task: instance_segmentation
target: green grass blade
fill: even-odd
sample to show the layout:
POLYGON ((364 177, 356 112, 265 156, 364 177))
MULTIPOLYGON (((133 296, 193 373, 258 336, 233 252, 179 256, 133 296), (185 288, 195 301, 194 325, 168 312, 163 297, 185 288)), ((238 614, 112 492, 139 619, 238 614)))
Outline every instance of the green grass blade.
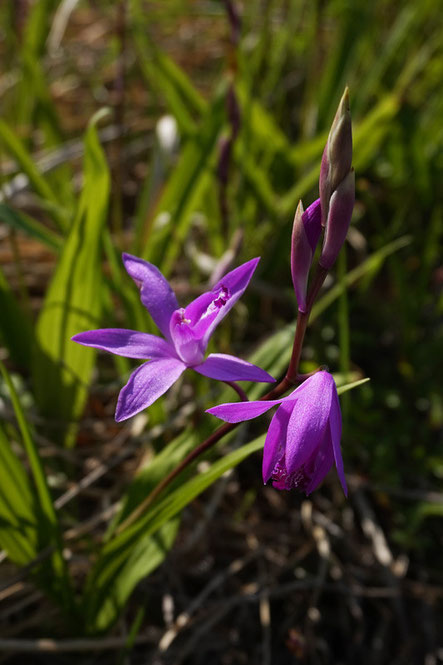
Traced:
POLYGON ((207 103, 194 86, 183 70, 165 53, 160 50, 149 36, 146 25, 146 14, 142 7, 140 0, 131 0, 131 12, 132 16, 131 27, 140 66, 142 72, 151 88, 161 97, 165 99, 168 109, 175 117, 182 133, 186 135, 193 134, 196 128, 196 119, 207 111, 207 103))
MULTIPOLYGON (((136 584, 160 564, 173 544, 179 521, 175 520, 162 528, 155 538, 150 536, 140 539, 133 548, 125 548, 113 562, 115 566, 112 589, 97 593, 95 582, 96 571, 102 566, 100 555, 85 588, 83 598, 86 613, 89 618, 88 623, 93 622, 95 631, 102 631, 114 622, 136 584)), ((122 499, 122 507, 108 531, 107 540, 112 540, 115 529, 168 473, 197 445, 200 440, 198 431, 187 429, 161 450, 154 458, 149 460, 136 476, 122 499)))
POLYGON ((33 342, 33 331, 30 319, 18 303, 1 269, 0 270, 0 337, 7 348, 11 356, 18 366, 28 368, 31 361, 31 353, 33 342))
MULTIPOLYGON (((71 613, 75 611, 75 602, 66 565, 63 556, 63 546, 57 517, 38 449, 34 441, 16 390, 4 364, 0 360, 0 371, 8 388, 15 415, 21 435, 24 449, 29 462, 30 470, 35 487, 36 500, 32 501, 32 508, 33 518, 30 523, 36 525, 39 550, 49 547, 55 548, 46 565, 44 563, 38 570, 39 581, 64 607, 66 611, 71 613)), ((16 465, 14 471, 17 478, 20 473, 16 465)), ((24 484, 23 475, 19 483, 24 484)), ((30 493, 25 491, 22 498, 30 493)), ((13 462, 10 454, 9 461, 13 462)))
POLYGON ((38 554, 38 542, 37 521, 35 511, 36 501, 23 466, 11 446, 4 430, 0 426, 0 547, 5 549, 11 561, 20 566, 25 565, 31 561, 38 554))
POLYGON ((143 562, 143 543, 150 542, 155 544, 157 555, 166 553, 169 539, 173 535, 176 525, 175 518, 184 507, 211 485, 224 473, 238 464, 254 452, 262 448, 265 435, 225 456, 213 464, 209 470, 197 475, 176 489, 144 515, 134 524, 105 545, 88 582, 89 587, 95 589, 95 594, 88 597, 93 603, 86 608, 87 624, 95 630, 104 630, 108 625, 103 619, 113 615, 109 611, 109 603, 118 603, 120 599, 114 597, 114 589, 124 589, 126 598, 139 580, 139 575, 149 562, 143 562), (126 564, 133 556, 137 557, 133 562, 137 567, 135 575, 126 564), (98 623, 99 618, 102 622, 98 623))
POLYGON ((50 530, 57 529, 57 521, 55 511, 47 484, 44 470, 39 455, 38 450, 34 443, 22 408, 17 393, 4 364, 0 360, 0 371, 8 387, 17 422, 22 436, 23 443, 29 462, 37 493, 43 514, 50 530))
POLYGON ((35 165, 32 157, 27 150, 22 142, 12 129, 8 126, 4 120, 0 118, 0 141, 9 153, 17 162, 26 175, 37 194, 48 204, 52 211, 52 215, 58 227, 63 231, 67 225, 66 217, 60 211, 60 201, 46 180, 41 174, 35 165))
POLYGON ((66 445, 72 445, 75 429, 75 422, 81 413, 87 396, 87 389, 94 363, 95 351, 76 344, 70 340, 73 334, 99 326, 102 302, 101 246, 108 205, 110 181, 109 171, 96 129, 97 116, 90 124, 85 137, 84 184, 77 214, 65 243, 45 299, 43 309, 38 319, 36 332, 37 346, 34 356, 33 373, 36 400, 43 414, 66 423, 61 435, 66 445))
POLYGON ((178 163, 150 220, 153 227, 152 232, 148 237, 144 253, 144 258, 162 267, 162 272, 167 275, 171 270, 180 251, 189 229, 193 213, 198 210, 213 175, 212 171, 218 138, 224 121, 224 98, 222 94, 215 99, 202 121, 200 129, 194 138, 189 140, 183 150, 178 163))
POLYGON ((346 384, 337 388, 337 393, 340 395, 360 386, 370 381, 370 378, 365 378, 346 384))
POLYGON ((28 236, 41 242, 52 250, 58 251, 61 247, 63 241, 61 237, 49 229, 42 223, 32 218, 26 214, 15 209, 6 204, 0 203, 0 221, 6 223, 10 228, 24 232, 28 236))

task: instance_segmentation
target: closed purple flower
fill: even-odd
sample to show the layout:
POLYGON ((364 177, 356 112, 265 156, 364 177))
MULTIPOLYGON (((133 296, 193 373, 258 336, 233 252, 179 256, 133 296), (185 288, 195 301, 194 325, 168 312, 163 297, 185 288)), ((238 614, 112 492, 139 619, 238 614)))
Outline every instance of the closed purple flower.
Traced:
POLYGON ((225 381, 237 381, 274 382, 273 378, 268 373, 252 364, 231 355, 214 353, 205 358, 205 352, 213 331, 245 291, 260 258, 253 259, 228 273, 209 291, 198 297, 185 308, 180 308, 175 295, 167 280, 155 266, 135 256, 123 253, 123 262, 128 273, 139 287, 141 300, 165 338, 149 334, 125 329, 101 329, 79 333, 72 338, 75 342, 126 357, 149 360, 134 371, 119 395, 115 417, 118 423, 148 407, 170 388, 187 367, 207 377, 225 381))
POLYGON ((349 91, 347 87, 340 101, 340 102, 329 133, 326 145, 323 153, 320 170, 319 188, 320 194, 322 214, 322 226, 327 224, 330 201, 332 194, 350 171, 352 162, 352 126, 349 101, 349 91))
POLYGON ((298 206, 294 218, 291 242, 291 273, 299 310, 306 313, 306 297, 308 277, 313 257, 321 232, 321 212, 320 199, 318 199, 304 211, 301 200, 298 206))
POLYGON ((330 200, 328 219, 325 231, 324 240, 321 254, 319 260, 319 264, 324 268, 329 270, 335 262, 342 247, 345 241, 352 217, 352 213, 355 201, 355 174, 353 168, 350 171, 334 192, 330 200))
POLYGON ((264 413, 276 404, 280 405, 271 421, 264 445, 263 460, 263 479, 265 483, 272 478, 274 487, 281 490, 297 488, 308 495, 318 487, 335 462, 338 474, 345 496, 348 496, 340 445, 341 431, 341 412, 334 378, 327 371, 320 371, 309 378, 288 396, 277 400, 229 403, 210 408, 208 412, 227 422, 236 423, 254 418, 264 413))

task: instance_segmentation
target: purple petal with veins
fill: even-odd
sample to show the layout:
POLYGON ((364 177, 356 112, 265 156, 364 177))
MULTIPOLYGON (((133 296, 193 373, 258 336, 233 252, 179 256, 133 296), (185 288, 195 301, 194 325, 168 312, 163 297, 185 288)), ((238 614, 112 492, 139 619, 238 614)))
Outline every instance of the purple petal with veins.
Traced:
POLYGON ((348 494, 347 486, 345 477, 340 443, 342 427, 342 422, 340 406, 338 397, 335 385, 334 384, 329 427, 330 425, 330 431, 334 456, 337 471, 345 496, 349 495, 348 494))
POLYGON ((202 339, 202 348, 206 349, 209 339, 215 328, 231 309, 244 292, 259 262, 259 258, 255 258, 233 270, 226 275, 215 285, 211 291, 201 296, 188 305, 185 310, 185 317, 190 320, 197 339, 202 339))
POLYGON ((167 339, 170 339, 169 324, 173 312, 179 308, 176 297, 171 287, 166 279, 158 269, 157 267, 137 257, 124 253, 123 260, 126 270, 140 289, 140 295, 142 303, 146 307, 157 326, 167 339))
POLYGON ((288 433, 285 458, 286 468, 290 473, 303 464, 319 444, 328 421, 331 406, 333 378, 328 372, 317 372, 305 382, 305 390, 299 394, 297 402, 297 409, 294 409, 288 428, 288 433))
POLYGON ((125 357, 145 360, 153 358, 171 357, 175 356, 174 348, 163 339, 154 335, 126 329, 99 329, 80 333, 72 337, 72 340, 82 345, 91 347, 125 357))
POLYGON ((294 407, 294 402, 287 402, 280 405, 271 421, 265 441, 263 453, 262 473, 264 483, 268 482, 272 475, 275 467, 284 455, 285 449, 284 443, 286 439, 289 420, 294 407))
POLYGON ((259 382, 275 382, 274 378, 262 369, 248 362, 227 354, 210 354, 206 360, 201 364, 193 367, 195 371, 207 377, 225 381, 242 381, 240 380, 259 382))
POLYGON ((312 465, 311 478, 306 487, 305 492, 308 495, 317 488, 332 467, 334 462, 334 457, 329 424, 325 429, 322 443, 313 456, 312 465))
POLYGON ((321 232, 321 209, 320 200, 319 198, 306 209, 302 215, 303 226, 313 255, 314 254, 321 232))
POLYGON ((118 422, 128 419, 149 406, 168 390, 171 386, 180 376, 186 368, 185 364, 179 360, 174 358, 161 359, 153 360, 143 364, 132 373, 127 383, 120 392, 117 404, 115 419, 118 422))
POLYGON ((261 415, 274 406, 281 403, 281 399, 276 400, 227 403, 216 406, 205 411, 227 422, 236 423, 252 419, 261 415))

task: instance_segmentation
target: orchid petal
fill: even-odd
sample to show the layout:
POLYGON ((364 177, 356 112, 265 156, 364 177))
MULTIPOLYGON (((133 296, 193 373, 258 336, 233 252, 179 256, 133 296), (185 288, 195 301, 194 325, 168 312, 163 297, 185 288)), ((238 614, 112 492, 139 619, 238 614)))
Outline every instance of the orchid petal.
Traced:
POLYGON ((255 270, 260 259, 256 258, 241 265, 227 274, 208 292, 203 294, 188 305, 185 310, 185 318, 189 319, 194 330, 196 338, 201 340, 202 348, 205 349, 215 328, 231 309, 244 292, 255 270))
POLYGON ((168 389, 180 376, 187 366, 179 360, 174 358, 162 358, 145 363, 135 370, 131 375, 127 383, 120 392, 117 404, 115 419, 118 422, 125 420, 136 414, 149 406, 168 390, 168 389))
POLYGON ((260 382, 273 382, 276 380, 262 369, 248 362, 227 354, 210 354, 206 360, 201 364, 193 367, 195 371, 207 377, 224 381, 238 381, 242 380, 260 382))
POLYGON ((281 404, 272 418, 267 434, 264 446, 263 455, 262 471, 264 484, 271 478, 276 464, 283 455, 288 424, 294 405, 291 401, 281 404))
POLYGON ((161 273, 156 266, 137 257, 124 253, 123 260, 127 272, 141 290, 140 298, 143 304, 147 309, 158 327, 168 340, 170 340, 169 322, 172 314, 179 306, 175 295, 171 287, 166 279, 161 273))
POLYGON ((329 425, 330 429, 330 433, 332 441, 332 445, 337 472, 341 484, 345 495, 347 498, 348 493, 346 481, 344 473, 343 461, 340 444, 342 425, 341 413, 339 401, 336 389, 334 389, 332 395, 332 400, 329 425))
POLYGON ((99 329, 85 332, 74 335, 71 339, 79 344, 95 348, 129 358, 142 359, 174 357, 175 353, 174 349, 163 339, 153 335, 125 329, 99 329))
POLYGON ((304 464, 310 457, 320 443, 330 414, 332 395, 332 388, 335 384, 333 378, 328 372, 320 371, 313 375, 302 384, 304 389, 297 392, 297 406, 292 413, 288 427, 288 432, 285 458, 287 471, 291 473, 304 464))
POLYGON ((306 209, 302 216, 303 225, 309 245, 313 254, 314 254, 321 234, 321 205, 319 197, 306 209))
POLYGON ((306 232, 305 226, 303 222, 303 209, 301 201, 295 214, 291 239, 291 273, 299 311, 306 312, 306 295, 309 272, 312 260, 313 253, 306 232))
POLYGON ((261 415, 274 406, 285 400, 280 399, 278 400, 242 402, 227 403, 210 408, 206 412, 211 414, 227 422, 236 423, 252 419, 261 415))
POLYGON ((331 435, 329 425, 325 429, 323 441, 319 449, 315 454, 315 466, 310 483, 307 485, 305 492, 307 496, 318 487, 332 467, 334 462, 334 458, 332 446, 331 435))

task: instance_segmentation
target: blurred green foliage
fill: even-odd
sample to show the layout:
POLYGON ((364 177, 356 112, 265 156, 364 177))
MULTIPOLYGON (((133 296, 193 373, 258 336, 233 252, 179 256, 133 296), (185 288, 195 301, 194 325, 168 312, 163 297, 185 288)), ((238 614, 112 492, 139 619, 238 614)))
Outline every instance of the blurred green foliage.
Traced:
MULTIPOLYGON (((177 484, 134 525, 118 534, 115 528, 165 473, 215 426, 210 418, 195 419, 194 426, 171 441, 162 433, 155 442, 156 461, 134 478, 122 500, 122 508, 100 549, 81 542, 94 562, 83 588, 75 588, 62 554, 62 536, 32 430, 59 445, 72 448, 93 380, 121 385, 131 366, 125 359, 108 360, 70 342, 71 334, 94 327, 127 327, 155 331, 120 263, 119 252, 126 249, 151 261, 178 284, 202 285, 228 248, 235 248, 241 232, 241 247, 235 262, 262 255, 256 286, 240 306, 218 334, 219 350, 241 352, 277 376, 281 375, 288 360, 295 313, 290 277, 288 245, 293 213, 300 197, 308 205, 316 196, 320 158, 334 112, 345 85, 349 85, 354 126, 357 203, 346 252, 314 314, 304 358, 305 369, 326 363, 344 379, 368 375, 372 381, 349 396, 343 445, 346 468, 381 486, 431 489, 442 476, 443 462, 438 435, 443 423, 441 380, 436 364, 442 356, 441 317, 442 249, 443 30, 436 1, 330 0, 326 2, 251 0, 243 3, 241 40, 233 46, 222 1, 156 3, 127 0, 125 16, 118 1, 79 2, 72 14, 62 14, 68 3, 52 0, 16 4, 12 0, 0 6, 1 57, 6 66, 0 77, 1 220, 5 245, 12 248, 14 272, 0 272, 0 333, 6 365, 0 390, 6 404, 11 398, 21 437, 9 416, 0 428, 0 543, 15 564, 28 565, 47 547, 51 555, 33 568, 35 578, 76 620, 74 631, 104 632, 115 622, 135 585, 161 562, 175 538, 180 510, 222 474, 263 445, 259 439, 218 459, 208 471, 177 484), (226 196, 227 220, 220 209, 220 183, 217 171, 220 143, 230 132, 225 99, 232 84, 241 109, 240 132, 233 145, 226 196), (53 270, 49 283, 38 293, 23 277, 36 267, 20 256, 20 239, 26 237, 52 256, 53 270), (166 115, 175 118, 179 144, 169 148, 155 130, 166 115), (12 378, 21 375, 27 387, 26 409, 14 389, 12 378), (106 105, 112 109, 105 117, 93 115, 106 105)), ((393 510, 391 518, 399 542, 409 548, 421 547, 415 536, 432 512, 423 502, 407 510, 393 510)), ((231 394, 197 376, 187 395, 201 410, 231 394)), ((175 394, 149 409, 150 427, 180 405, 175 394)), ((432 554, 435 544, 431 539, 422 541, 432 554)), ((58 467, 46 459, 48 476, 58 467)), ((262 389, 253 385, 250 395, 257 396, 262 389)), ((64 513, 75 520, 75 508, 64 513)))

